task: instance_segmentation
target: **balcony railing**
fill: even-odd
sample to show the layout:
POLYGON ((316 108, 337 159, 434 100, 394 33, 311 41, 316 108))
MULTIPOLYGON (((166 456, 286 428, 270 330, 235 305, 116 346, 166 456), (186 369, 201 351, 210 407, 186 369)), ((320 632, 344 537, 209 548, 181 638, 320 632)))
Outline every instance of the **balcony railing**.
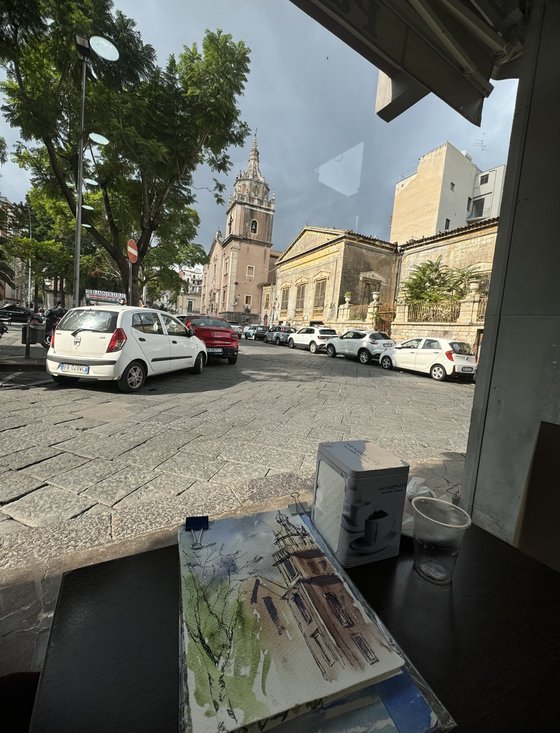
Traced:
POLYGON ((461 306, 460 302, 451 301, 436 303, 428 303, 420 302, 408 304, 408 322, 456 322, 459 318, 461 306))
POLYGON ((355 305, 349 305, 349 319, 358 321, 366 319, 368 310, 368 304, 359 304, 355 305))

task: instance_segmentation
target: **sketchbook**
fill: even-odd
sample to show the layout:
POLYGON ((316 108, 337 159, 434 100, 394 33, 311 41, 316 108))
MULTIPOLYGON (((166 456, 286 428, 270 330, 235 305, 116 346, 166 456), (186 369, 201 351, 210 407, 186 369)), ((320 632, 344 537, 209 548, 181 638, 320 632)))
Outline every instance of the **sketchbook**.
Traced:
MULTIPOLYGON (((290 720, 293 731, 297 720, 305 730, 306 715, 320 716, 324 723, 332 716, 372 704, 372 698, 355 693, 400 672, 404 662, 341 571, 321 547, 302 518, 280 511, 214 521, 197 549, 190 532, 179 531, 179 545, 182 604, 182 729, 190 733, 269 730, 290 720)), ((386 717, 381 698, 374 699, 379 716, 386 717)))

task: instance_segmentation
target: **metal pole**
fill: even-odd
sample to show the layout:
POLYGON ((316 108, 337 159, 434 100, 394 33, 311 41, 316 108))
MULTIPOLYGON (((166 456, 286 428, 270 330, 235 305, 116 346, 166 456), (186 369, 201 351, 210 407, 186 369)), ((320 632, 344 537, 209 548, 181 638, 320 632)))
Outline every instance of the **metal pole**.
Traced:
POLYGON ((129 274, 128 295, 128 305, 132 305, 132 279, 133 281, 132 274, 132 263, 129 259, 129 274))
POLYGON ((79 306, 80 272, 81 242, 82 208, 82 187, 83 165, 83 145, 85 114, 86 84, 87 62, 86 58, 82 58, 82 91, 79 144, 78 157, 77 188, 76 209, 76 226, 74 256, 73 307, 79 306))
MULTIPOLYGON (((32 262, 30 257, 28 263, 28 307, 31 307, 32 295, 32 262)), ((28 204, 29 226, 29 239, 32 239, 32 233, 31 210, 28 204)))

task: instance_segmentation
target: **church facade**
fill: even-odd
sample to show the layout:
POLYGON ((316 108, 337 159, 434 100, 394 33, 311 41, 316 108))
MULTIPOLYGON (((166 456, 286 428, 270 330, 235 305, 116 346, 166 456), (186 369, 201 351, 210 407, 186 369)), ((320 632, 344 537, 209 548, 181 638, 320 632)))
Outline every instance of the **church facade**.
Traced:
POLYGON ((226 234, 217 231, 210 249, 208 264, 204 266, 202 285, 201 312, 218 316, 226 320, 245 323, 259 321, 262 308, 263 287, 274 279, 276 261, 281 253, 272 250, 272 236, 275 208, 275 199, 259 168, 259 153, 255 136, 249 156, 247 169, 237 175, 226 213, 226 234))

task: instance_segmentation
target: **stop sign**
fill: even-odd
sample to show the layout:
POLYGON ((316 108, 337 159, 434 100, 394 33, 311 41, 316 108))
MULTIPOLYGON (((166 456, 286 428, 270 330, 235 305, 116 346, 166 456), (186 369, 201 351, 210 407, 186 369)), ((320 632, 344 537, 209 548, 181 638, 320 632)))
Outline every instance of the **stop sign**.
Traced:
POLYGON ((133 263, 137 262, 138 258, 138 249, 137 245, 134 240, 130 239, 127 245, 127 250, 128 258, 132 264, 133 263))

